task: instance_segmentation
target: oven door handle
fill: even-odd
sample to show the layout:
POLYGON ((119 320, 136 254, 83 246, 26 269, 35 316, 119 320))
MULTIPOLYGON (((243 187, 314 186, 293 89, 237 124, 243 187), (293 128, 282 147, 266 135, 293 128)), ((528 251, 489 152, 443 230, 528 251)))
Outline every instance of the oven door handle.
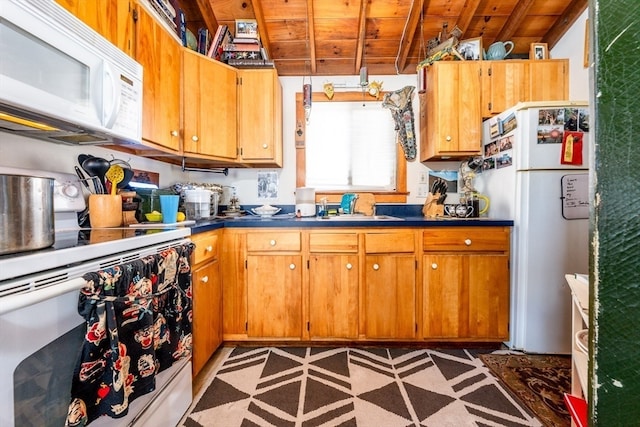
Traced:
POLYGON ((72 291, 81 289, 86 285, 86 281, 82 278, 76 278, 65 282, 26 292, 7 296, 0 298, 0 315, 1 315, 59 296, 72 291))

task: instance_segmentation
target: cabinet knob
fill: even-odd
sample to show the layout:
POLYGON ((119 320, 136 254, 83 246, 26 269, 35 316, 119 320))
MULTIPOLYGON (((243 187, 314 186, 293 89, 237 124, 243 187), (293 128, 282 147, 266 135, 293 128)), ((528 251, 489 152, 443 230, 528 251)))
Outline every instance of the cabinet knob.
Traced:
POLYGON ((205 276, 201 278, 201 282, 206 283, 208 283, 208 276, 205 276))
POLYGON ((472 242, 471 239, 465 239, 465 241, 464 242, 466 246, 471 246, 472 242))
POLYGON ((272 246, 275 246, 277 242, 275 241, 277 240, 270 240, 269 244, 272 246))
POLYGON ((191 137, 192 141, 197 142, 199 139, 197 135, 194 135, 191 137))
POLYGON ((432 263, 431 266, 432 269, 435 270, 438 268, 438 264, 436 263, 432 263))
POLYGON ((205 250, 207 251, 205 252, 211 252, 213 251, 213 247, 210 245, 208 246, 207 246, 205 250))
POLYGON ((296 265, 292 263, 289 265, 290 270, 294 270, 296 267, 296 265))
POLYGON ((179 136, 179 132, 176 130, 174 130, 170 132, 171 136, 175 137, 179 136))
POLYGON ((354 266, 350 263, 347 263, 346 266, 347 270, 351 270, 353 267, 354 266))
POLYGON ((447 140, 445 141, 451 141, 452 140, 451 136, 447 135, 445 139, 447 140))
POLYGON ((264 143, 262 146, 263 149, 267 149, 268 148, 268 144, 264 143))
POLYGON ((377 264, 373 264, 373 270, 378 271, 380 267, 379 264, 375 263, 377 264))

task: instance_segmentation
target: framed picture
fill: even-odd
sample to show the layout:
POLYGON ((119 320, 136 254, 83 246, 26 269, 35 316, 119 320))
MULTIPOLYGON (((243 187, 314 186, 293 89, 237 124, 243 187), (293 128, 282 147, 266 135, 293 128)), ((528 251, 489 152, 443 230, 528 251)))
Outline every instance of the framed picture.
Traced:
POLYGON ((547 43, 532 43, 530 48, 529 59, 538 60, 549 59, 548 48, 547 43))
POLYGON ((464 60, 482 60, 483 51, 482 50, 482 40, 481 36, 476 38, 466 39, 459 42, 457 50, 464 60))
POLYGON ((235 38, 251 38, 258 39, 258 27, 256 19, 235 19, 235 38))

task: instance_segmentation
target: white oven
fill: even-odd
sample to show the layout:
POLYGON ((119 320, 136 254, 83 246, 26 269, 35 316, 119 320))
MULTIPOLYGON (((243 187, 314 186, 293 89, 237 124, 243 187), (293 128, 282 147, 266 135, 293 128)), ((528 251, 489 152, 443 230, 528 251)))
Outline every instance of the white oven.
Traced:
MULTIPOLYGON (((162 229, 157 230, 124 228, 83 230, 78 228, 76 220, 76 230, 56 226, 56 242, 51 248, 11 255, 0 256, 0 329, 2 333, 0 373, 0 425, 4 427, 17 426, 64 426, 70 401, 72 378, 85 337, 87 321, 78 313, 79 301, 79 289, 86 285, 82 275, 149 257, 189 243, 190 228, 162 229)), ((190 357, 184 357, 155 376, 155 390, 132 401, 124 418, 101 417, 90 423, 91 426, 175 426, 192 402, 190 357)), ((70 213, 77 215, 74 211, 67 213, 56 212, 57 224, 73 223, 70 213)), ((74 182, 72 175, 54 174, 57 185, 66 180, 74 182)), ((57 197, 54 193, 54 210, 57 197)), ((69 206, 58 202, 58 206, 69 206)))

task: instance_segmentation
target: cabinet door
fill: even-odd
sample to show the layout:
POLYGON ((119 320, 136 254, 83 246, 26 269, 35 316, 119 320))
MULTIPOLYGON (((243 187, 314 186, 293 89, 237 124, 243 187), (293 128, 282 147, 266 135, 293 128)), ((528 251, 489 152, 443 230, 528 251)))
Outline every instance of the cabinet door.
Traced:
POLYGON ((180 138, 180 87, 181 59, 181 48, 178 42, 142 7, 138 4, 138 20, 136 26, 136 36, 135 59, 144 67, 143 92, 143 118, 142 139, 151 144, 177 152, 179 148, 180 138))
POLYGON ((300 255, 247 255, 248 310, 248 337, 265 338, 276 338, 280 339, 293 338, 301 339, 302 333, 302 272, 300 255))
POLYGON ((366 255, 364 279, 365 283, 364 307, 365 311, 365 337, 369 339, 414 339, 416 327, 415 262, 415 256, 406 254, 366 255))
POLYGON ((188 49, 183 49, 183 88, 184 152, 232 160, 236 158, 237 129, 236 120, 237 109, 236 72, 233 68, 219 62, 215 61, 188 49))
POLYGON ((238 135, 241 160, 253 164, 261 164, 282 167, 282 99, 281 88, 276 71, 271 69, 263 70, 255 69, 239 70, 238 101, 239 105, 238 112, 238 121, 239 131, 238 135))
POLYGON ((55 1, 127 54, 132 56, 133 22, 131 15, 132 6, 130 0, 94 0, 90 1, 82 0, 57 0, 55 1))
POLYGON ((533 60, 529 61, 529 74, 530 78, 529 85, 529 101, 566 100, 569 96, 569 84, 568 80, 569 68, 569 64, 568 60, 533 60))
POLYGON ((482 61, 482 117, 489 117, 498 114, 520 102, 526 101, 528 96, 528 64, 524 61, 503 61, 482 61))
POLYGON ((223 339, 230 340, 246 339, 247 313, 247 290, 246 279, 247 271, 245 267, 246 253, 246 233, 239 229, 224 229, 220 254, 221 263, 220 267, 223 290, 223 339))
POLYGON ((423 257, 424 264, 423 283, 423 331, 425 339, 459 339, 500 341, 508 339, 509 297, 509 281, 508 256, 504 255, 472 254, 474 255, 428 254, 423 257))
POLYGON ((469 293, 468 312, 469 322, 468 327, 469 337, 481 339, 506 340, 510 337, 508 328, 509 322, 509 258, 505 255, 484 255, 469 255, 468 260, 468 269, 469 293))
POLYGON ((348 338, 356 339, 358 332, 358 256, 354 254, 323 254, 321 255, 311 255, 309 270, 309 331, 311 339, 318 339, 335 338, 344 339, 348 338))
POLYGON ((468 322, 467 304, 468 298, 468 290, 466 285, 463 281, 464 274, 463 257, 458 255, 430 255, 423 256, 423 333, 425 338, 456 338, 467 335, 466 326, 468 322))
POLYGON ((193 343, 192 372, 195 377, 222 342, 222 297, 218 259, 194 269, 192 277, 193 295, 193 343))
POLYGON ((432 159, 455 157, 463 157, 480 153, 481 128, 482 118, 480 107, 481 98, 480 71, 479 61, 468 61, 464 62, 441 62, 433 64, 427 71, 427 91, 425 97, 426 114, 419 117, 427 122, 420 125, 421 129, 426 129, 426 133, 422 135, 421 152, 421 161, 432 159))

